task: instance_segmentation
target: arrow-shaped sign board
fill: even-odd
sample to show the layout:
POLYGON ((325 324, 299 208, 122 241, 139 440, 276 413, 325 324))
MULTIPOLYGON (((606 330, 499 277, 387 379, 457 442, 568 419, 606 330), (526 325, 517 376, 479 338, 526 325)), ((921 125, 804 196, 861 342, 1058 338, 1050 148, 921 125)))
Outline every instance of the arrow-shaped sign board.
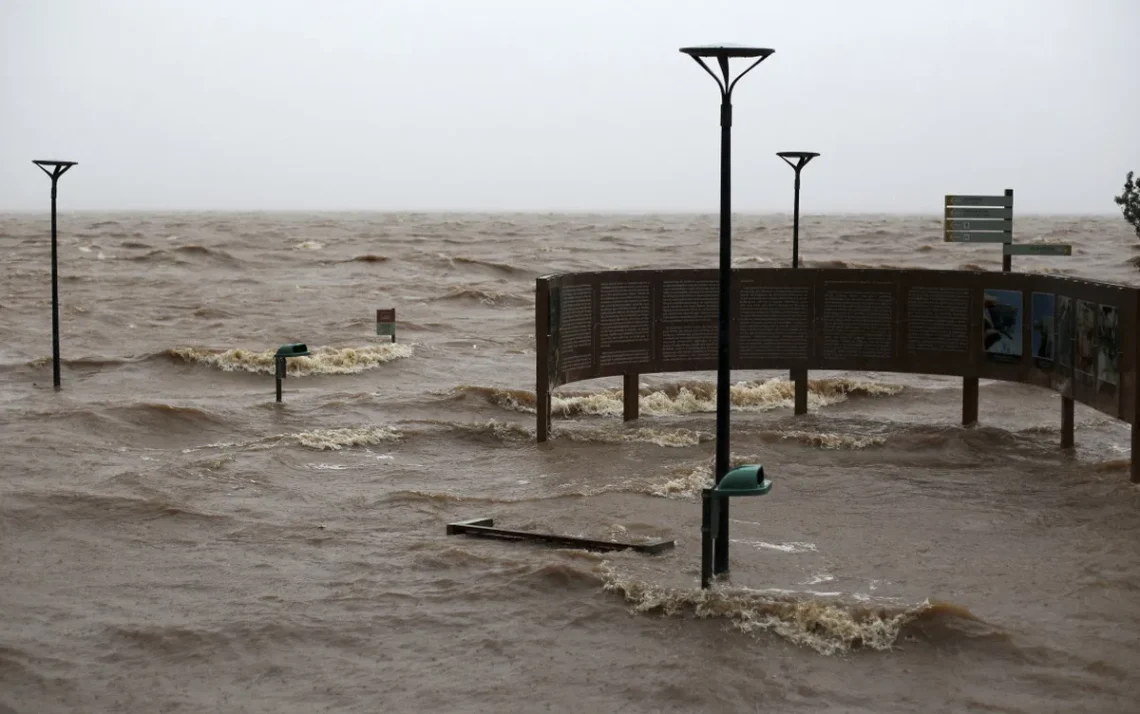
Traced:
POLYGON ((1072 254, 1072 246, 1069 244, 1008 244, 1003 247, 1003 255, 1038 255, 1061 256, 1068 256, 1072 254))

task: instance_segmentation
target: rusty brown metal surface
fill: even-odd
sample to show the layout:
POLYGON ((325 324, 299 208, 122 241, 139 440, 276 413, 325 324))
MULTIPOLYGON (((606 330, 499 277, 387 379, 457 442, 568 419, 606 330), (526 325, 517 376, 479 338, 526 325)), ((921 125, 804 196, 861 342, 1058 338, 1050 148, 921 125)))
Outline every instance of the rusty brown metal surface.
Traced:
MULTIPOLYGON (((851 370, 955 375, 964 377, 963 419, 977 414, 977 402, 967 387, 978 378, 1028 383, 1051 389, 1113 417, 1135 424, 1139 385, 1136 378, 1137 324, 1140 313, 1140 291, 1133 287, 1044 274, 955 271, 873 269, 758 269, 734 270, 732 341, 732 369, 851 370)), ((718 272, 714 269, 593 272, 546 276, 537 279, 536 334, 540 442, 548 434, 550 390, 574 381, 631 374, 716 370, 718 272)))

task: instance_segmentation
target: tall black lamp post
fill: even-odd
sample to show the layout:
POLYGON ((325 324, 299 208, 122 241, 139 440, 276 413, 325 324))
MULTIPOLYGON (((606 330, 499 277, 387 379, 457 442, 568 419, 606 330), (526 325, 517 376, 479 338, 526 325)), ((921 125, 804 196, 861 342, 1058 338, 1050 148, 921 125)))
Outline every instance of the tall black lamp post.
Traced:
MULTIPOLYGON (((805 165, 820 154, 813 152, 784 151, 776 154, 793 168, 795 176, 794 181, 793 251, 792 258, 792 268, 798 268, 799 258, 798 230, 799 226, 800 190, 800 173, 805 165)), ((789 375, 794 385, 794 414, 799 415, 807 413, 808 380, 807 371, 802 369, 793 369, 789 375)))
MULTIPOLYGON (((719 484, 729 470, 730 452, 729 440, 730 424, 730 320, 731 298, 731 160, 732 91, 739 80, 767 57, 774 53, 773 49, 727 45, 712 45, 679 48, 681 52, 690 56, 717 82, 721 96, 720 124, 721 128, 720 227, 719 307, 717 406, 716 432, 715 483, 719 484), (729 78, 729 61, 732 57, 755 60, 734 79, 729 78), (721 75, 712 72, 704 59, 716 59, 721 75)), ((728 572, 729 521, 728 504, 726 500, 720 509, 715 541, 714 573, 728 572)))
POLYGON ((33 162, 51 178, 51 226, 52 230, 51 243, 52 315, 53 357, 53 383, 55 389, 60 389, 61 383, 59 329, 59 309, 57 265, 57 226, 56 211, 57 183, 59 178, 78 162, 49 160, 33 160, 33 162))
POLYGON ((793 251, 792 268, 798 268, 799 256, 798 237, 800 194, 800 173, 804 166, 820 154, 815 152, 807 152, 785 151, 776 154, 793 168, 795 174, 794 183, 794 207, 793 230, 793 251), (795 163, 791 160, 795 158, 795 163))

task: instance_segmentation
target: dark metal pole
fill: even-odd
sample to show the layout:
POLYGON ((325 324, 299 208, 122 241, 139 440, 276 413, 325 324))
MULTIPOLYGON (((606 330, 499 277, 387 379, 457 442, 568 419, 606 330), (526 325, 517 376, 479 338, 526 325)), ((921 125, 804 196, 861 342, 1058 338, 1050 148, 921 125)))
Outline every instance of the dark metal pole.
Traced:
POLYGON ((51 177, 51 223, 52 227, 51 246, 52 313, 53 353, 53 385, 56 390, 61 388, 60 342, 59 339, 59 307, 57 253, 57 183, 59 175, 58 169, 51 177))
MULTIPOLYGON (((716 427, 717 439, 715 463, 715 483, 719 484, 730 468, 730 410, 731 404, 730 381, 730 321, 732 272, 731 251, 731 136, 732 114, 731 95, 726 92, 722 95, 721 117, 720 275, 718 349, 717 414, 716 427)), ((728 526, 729 508, 726 502, 721 509, 716 538, 714 572, 719 573, 728 571, 729 530, 728 526)))
POLYGON ((282 400, 282 383, 286 370, 286 357, 277 356, 275 359, 275 371, 276 393, 276 402, 280 403, 282 400))
POLYGON ((792 268, 798 268, 799 259, 798 238, 798 232, 800 205, 800 174, 801 166, 795 166, 794 191, 794 207, 793 230, 793 253, 792 268))
POLYGON ((57 245, 57 189, 58 179, 77 162, 46 160, 34 160, 33 163, 47 174, 51 180, 51 273, 52 295, 52 334, 53 356, 53 385, 56 390, 61 389, 61 370, 59 328, 58 254, 57 245))
MULTIPOLYGON (((1005 244, 1003 244, 1003 261, 1002 268, 1003 272, 1012 272, 1012 256, 1008 254, 1005 254, 1004 248, 1005 244)), ((1006 189, 1004 192, 1005 197, 1010 198, 1010 205, 1012 205, 1013 189, 1006 189)))
POLYGON ((793 228, 793 245, 792 268, 799 268, 799 252, 798 235, 800 204, 801 172, 804 166, 820 154, 816 152, 784 151, 776 154, 794 170, 794 205, 793 228), (795 164, 789 159, 796 159, 795 164))
MULTIPOLYGON (((773 53, 772 49, 720 45, 714 46, 681 48, 682 52, 690 55, 718 84, 722 97, 721 111, 720 257, 718 314, 718 328, 716 450, 713 480, 718 484, 729 470, 730 450, 731 306, 732 284, 731 237, 731 163, 732 90, 742 77, 773 53), (753 63, 734 79, 729 76, 729 57, 745 57, 754 59, 753 63), (702 57, 715 58, 721 73, 720 78, 703 61, 702 57)), ((716 521, 713 574, 728 572, 729 512, 727 501, 711 517, 716 521)))
POLYGON ((708 589, 713 572, 714 548, 714 535, 718 518, 712 507, 717 499, 713 498, 711 489, 702 489, 702 526, 701 589, 708 589))
MULTIPOLYGON (((806 413, 808 392, 807 375, 806 370, 792 369, 789 374, 790 380, 793 384, 793 410, 796 415, 806 413)), ((800 172, 802 164, 794 166, 794 203, 793 226, 793 248, 792 265, 793 269, 798 269, 799 255, 798 235, 800 204, 800 172)))
MULTIPOLYGON (((801 171, 804 166, 819 154, 816 152, 785 151, 777 152, 778 156, 794 169, 794 203, 793 226, 793 246, 792 267, 797 270, 799 266, 799 246, 798 237, 800 205, 801 171), (795 164, 789 159, 796 159, 795 164)), ((794 415, 806 414, 808 410, 808 374, 806 369, 790 369, 789 378, 794 386, 794 415)))

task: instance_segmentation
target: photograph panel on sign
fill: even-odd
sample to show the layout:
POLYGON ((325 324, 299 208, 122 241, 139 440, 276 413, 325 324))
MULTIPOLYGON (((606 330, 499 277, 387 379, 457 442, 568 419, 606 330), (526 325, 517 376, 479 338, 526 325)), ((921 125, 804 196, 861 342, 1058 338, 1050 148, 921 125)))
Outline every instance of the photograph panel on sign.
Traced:
POLYGON ((1119 311, 1116 306, 1101 304, 1099 308, 1099 317, 1097 329, 1097 369, 1098 391, 1115 393, 1119 384, 1120 344, 1119 323, 1119 311))
POLYGON ((984 291, 983 304, 983 344, 987 357, 995 361, 1008 362, 1018 362, 1023 354, 1022 334, 1023 318, 1023 295, 1020 290, 988 289, 984 291))
POLYGON ((1095 303, 1077 300, 1076 321, 1077 344, 1075 370, 1081 376, 1084 383, 1092 384, 1095 379, 1096 363, 1096 350, 1099 337, 1097 330, 1097 307, 1095 303))
POLYGON ((1033 292, 1031 301, 1032 327, 1032 353, 1035 364, 1039 367, 1045 369, 1051 369, 1056 356, 1056 324, 1055 295, 1051 293, 1033 292))
POLYGON ((1057 360, 1059 365, 1064 368, 1072 368, 1075 354, 1075 337, 1076 333, 1075 302, 1070 296, 1058 296, 1057 301, 1057 360))

